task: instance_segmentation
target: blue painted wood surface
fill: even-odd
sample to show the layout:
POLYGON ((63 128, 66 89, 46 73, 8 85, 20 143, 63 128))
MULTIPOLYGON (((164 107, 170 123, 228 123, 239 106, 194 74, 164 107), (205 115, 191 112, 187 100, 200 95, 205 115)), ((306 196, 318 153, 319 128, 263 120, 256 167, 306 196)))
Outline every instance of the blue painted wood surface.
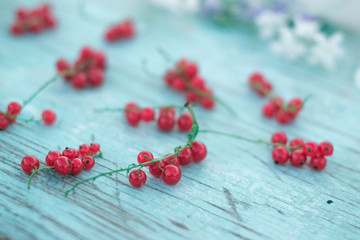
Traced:
POLYGON ((60 24, 56 30, 39 36, 29 35, 15 39, 5 31, 13 20, 15 10, 19 5, 36 6, 40 1, 0 1, 0 106, 3 110, 9 101, 22 101, 55 73, 54 64, 58 58, 63 57, 73 60, 82 46, 87 45, 106 51, 109 63, 105 86, 95 90, 75 91, 62 80, 57 81, 37 97, 22 113, 22 117, 39 116, 43 109, 50 108, 58 112, 58 122, 52 127, 35 124, 16 123, 0 135, 0 238, 6 236, 12 239, 235 239, 360 239, 360 187, 359 135, 360 99, 359 90, 353 88, 351 68, 357 63, 355 53, 359 51, 358 37, 350 35, 347 40, 348 58, 332 73, 298 63, 288 63, 273 56, 263 42, 257 38, 251 29, 221 29, 199 18, 173 14, 152 7, 140 1, 88 1, 85 10, 90 19, 79 13, 79 1, 53 1, 54 10, 60 24), (275 166, 271 159, 271 148, 213 135, 198 134, 198 138, 208 146, 208 156, 202 163, 183 168, 183 177, 177 186, 169 186, 149 175, 146 186, 138 190, 130 186, 124 173, 102 178, 95 182, 83 185, 72 195, 65 197, 63 192, 78 181, 108 170, 126 166, 135 161, 139 150, 150 150, 157 156, 162 156, 185 141, 185 135, 175 131, 168 133, 160 133, 154 124, 129 127, 120 113, 95 114, 94 109, 106 106, 120 107, 131 100, 143 105, 183 104, 183 97, 167 89, 161 78, 149 77, 142 69, 142 62, 147 59, 150 70, 159 75, 163 74, 168 65, 156 51, 160 47, 169 52, 174 61, 184 56, 199 63, 201 72, 217 95, 234 108, 238 116, 233 117, 219 105, 210 113, 197 107, 196 112, 201 128, 218 130, 266 140, 277 130, 284 130, 290 138, 298 137, 315 141, 330 140, 336 149, 324 172, 315 172, 306 167, 299 169, 288 166, 275 166), (43 163, 48 150, 60 150, 67 146, 75 147, 84 142, 91 142, 92 136, 101 144, 104 155, 93 169, 78 176, 60 176, 52 172, 43 172, 34 177, 30 192, 26 187, 28 176, 21 171, 20 162, 24 155, 36 155, 43 163), (275 84, 275 91, 286 98, 312 96, 299 118, 292 125, 282 126, 263 118, 260 113, 264 101, 253 94, 246 85, 247 76, 255 70, 261 70, 275 84), (102 35, 107 24, 132 16, 138 26, 138 36, 134 40, 110 45, 103 42, 102 35))

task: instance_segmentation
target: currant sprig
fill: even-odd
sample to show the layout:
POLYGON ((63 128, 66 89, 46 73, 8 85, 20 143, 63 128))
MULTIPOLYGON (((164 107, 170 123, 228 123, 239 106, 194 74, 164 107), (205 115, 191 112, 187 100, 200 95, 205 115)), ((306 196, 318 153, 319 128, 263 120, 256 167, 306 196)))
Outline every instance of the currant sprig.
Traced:
MULTIPOLYGON (((127 167, 113 170, 108 172, 101 173, 97 175, 87 179, 75 183, 75 185, 65 192, 65 196, 68 196, 72 192, 74 192, 76 188, 80 185, 90 181, 94 181, 99 178, 104 176, 108 176, 116 173, 123 172, 127 172, 127 176, 131 170, 137 169, 135 177, 139 178, 144 175, 143 171, 141 169, 146 166, 157 163, 160 169, 163 170, 160 165, 161 161, 168 159, 172 159, 171 162, 175 161, 176 157, 179 157, 180 153, 187 148, 191 147, 199 131, 199 126, 194 113, 192 106, 188 102, 183 106, 187 108, 193 120, 193 124, 192 129, 188 134, 188 138, 187 142, 183 145, 176 148, 175 152, 167 155, 163 157, 155 159, 147 155, 143 157, 150 160, 148 161, 142 162, 138 164, 131 164, 127 167)), ((139 186, 143 185, 144 183, 143 181, 139 186)), ((136 185, 132 183, 133 186, 138 186, 136 185)), ((171 165, 172 168, 176 166, 171 165)), ((145 176, 145 182, 146 180, 146 174, 145 176)), ((170 182, 169 184, 174 184, 170 182)))

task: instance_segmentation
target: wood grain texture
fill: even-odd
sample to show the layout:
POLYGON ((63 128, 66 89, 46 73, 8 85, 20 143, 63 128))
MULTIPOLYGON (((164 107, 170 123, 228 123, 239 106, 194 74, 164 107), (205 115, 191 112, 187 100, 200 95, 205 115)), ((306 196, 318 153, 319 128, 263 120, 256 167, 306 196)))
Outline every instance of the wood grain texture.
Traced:
POLYGON ((351 68, 357 63, 355 53, 359 52, 358 36, 349 35, 347 44, 349 57, 333 72, 326 72, 318 68, 307 66, 300 62, 289 63, 270 55, 267 45, 258 39, 250 28, 222 29, 198 18, 173 14, 151 7, 141 1, 88 1, 85 10, 87 17, 79 13, 79 2, 70 0, 52 1, 60 24, 57 30, 38 36, 29 35, 15 39, 6 32, 18 5, 35 6, 40 0, 0 1, 0 106, 3 110, 9 101, 22 101, 55 73, 54 64, 60 56, 72 60, 84 44, 106 51, 109 63, 105 86, 95 90, 75 91, 63 81, 59 80, 38 96, 22 113, 23 118, 40 115, 42 109, 51 108, 59 114, 56 126, 46 127, 41 125, 17 123, 0 134, 0 238, 4 236, 14 239, 255 239, 360 239, 360 179, 359 142, 360 93, 353 85, 351 68), (317 173, 306 167, 299 169, 271 164, 271 148, 214 135, 199 134, 197 138, 207 144, 209 154, 204 162, 183 168, 183 178, 177 186, 168 186, 149 175, 147 185, 140 189, 131 188, 125 175, 119 174, 98 179, 95 183, 84 184, 72 195, 65 197, 63 192, 77 181, 111 169, 122 167, 134 162, 139 151, 150 150, 157 156, 162 156, 185 141, 185 135, 174 131, 169 134, 158 132, 154 123, 136 128, 129 127, 121 114, 112 113, 94 114, 95 108, 123 106, 126 102, 135 101, 142 105, 183 104, 183 97, 167 89, 160 78, 150 77, 142 69, 142 61, 147 60, 150 69, 160 76, 169 65, 156 51, 160 47, 170 53, 174 61, 184 56, 199 63, 201 72, 217 95, 235 109, 237 117, 232 117, 221 105, 211 112, 196 108, 200 128, 231 132, 257 139, 269 139, 273 131, 284 130, 290 138, 298 137, 315 141, 330 140, 336 149, 325 171, 317 173), (75 147, 84 142, 91 142, 92 136, 102 145, 104 156, 93 169, 78 176, 60 176, 52 172, 42 172, 34 178, 30 192, 26 187, 28 176, 21 171, 20 162, 24 155, 36 155, 44 165, 44 158, 49 150, 75 147), (260 68, 274 84, 276 91, 286 98, 312 96, 299 118, 290 126, 280 126, 275 122, 264 119, 260 113, 264 101, 253 94, 246 85, 247 75, 260 68), (134 18, 138 26, 138 35, 135 40, 108 45, 101 38, 106 25, 128 17, 134 18), (327 200, 333 200, 333 204, 327 204, 327 200))

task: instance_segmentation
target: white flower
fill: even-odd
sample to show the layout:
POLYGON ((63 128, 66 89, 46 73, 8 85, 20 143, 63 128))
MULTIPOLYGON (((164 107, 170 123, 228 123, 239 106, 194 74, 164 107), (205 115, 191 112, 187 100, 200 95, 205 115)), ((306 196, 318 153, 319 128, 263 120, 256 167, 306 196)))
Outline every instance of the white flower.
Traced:
POLYGON ((281 13, 277 13, 272 11, 265 11, 259 15, 255 20, 255 22, 258 27, 260 32, 260 36, 264 39, 268 39, 273 37, 281 27, 285 26, 286 22, 286 15, 281 13))
POLYGON ((355 82, 354 80, 355 83, 355 86, 359 88, 360 88, 360 68, 359 66, 355 72, 354 78, 355 82))
POLYGON ((152 3, 168 9, 174 12, 184 12, 182 11, 191 12, 195 12, 199 10, 200 0, 150 0, 152 3))
POLYGON ((307 20, 301 17, 299 17, 295 19, 294 33, 295 31, 296 36, 306 39, 313 39, 315 35, 316 36, 319 31, 319 24, 317 21, 313 20, 307 20))
POLYGON ((290 28, 284 27, 282 28, 281 28, 279 32, 279 36, 278 40, 272 42, 270 47, 272 51, 276 54, 284 57, 288 59, 289 60, 294 60, 302 56, 306 51, 306 49, 304 45, 299 41, 297 39, 294 35, 290 28))
POLYGON ((310 57, 309 55, 308 61, 313 64, 320 64, 327 68, 328 69, 333 69, 333 68, 335 64, 336 60, 344 55, 344 52, 341 46, 341 44, 343 40, 343 35, 340 33, 336 33, 331 36, 327 38, 324 34, 319 33, 314 37, 315 43, 315 45, 311 48, 310 53, 310 57))

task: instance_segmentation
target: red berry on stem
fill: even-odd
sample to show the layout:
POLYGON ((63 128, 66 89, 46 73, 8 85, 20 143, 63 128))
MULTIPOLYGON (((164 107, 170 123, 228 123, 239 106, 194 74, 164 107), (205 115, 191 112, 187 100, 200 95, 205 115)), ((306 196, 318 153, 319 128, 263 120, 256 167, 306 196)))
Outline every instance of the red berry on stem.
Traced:
POLYGON ((82 158, 83 163, 84 167, 85 170, 89 170, 93 168, 95 164, 95 162, 94 158, 89 156, 86 156, 82 158))
POLYGON ((128 112, 134 110, 138 110, 139 108, 138 104, 131 102, 125 105, 125 112, 128 112))
POLYGON ((71 83, 74 88, 79 90, 85 88, 87 84, 87 78, 85 74, 86 73, 81 72, 77 74, 72 78, 72 79, 71 83))
POLYGON ((52 167, 53 167, 56 160, 61 156, 60 152, 55 151, 51 151, 51 153, 50 151, 46 157, 46 162, 47 166, 52 167))
POLYGON ((283 165, 287 162, 289 158, 289 154, 288 150, 285 147, 279 146, 275 148, 274 148, 272 153, 272 157, 275 164, 283 165))
POLYGON ((149 167, 149 171, 152 175, 156 177, 160 177, 162 173, 162 171, 159 167, 159 162, 154 162, 152 163, 151 163, 149 167))
POLYGON ((182 175, 180 168, 177 166, 171 165, 169 165, 165 167, 163 172, 161 176, 164 182, 169 185, 173 185, 177 184, 180 180, 182 175))
POLYGON ((199 162, 203 160, 206 156, 207 155, 207 151, 206 147, 203 143, 196 141, 191 143, 191 149, 193 157, 193 161, 195 162, 199 162))
POLYGON ((39 169, 39 161, 36 157, 32 156, 26 156, 22 159, 21 166, 23 170, 26 174, 32 174, 33 170, 39 169))
POLYGON ((323 142, 319 144, 319 153, 323 156, 331 156, 333 153, 333 145, 329 142, 323 142))
POLYGON ((128 110, 126 113, 126 119, 129 125, 133 126, 137 126, 140 122, 141 118, 141 111, 139 110, 128 110))
POLYGON ((186 85, 183 79, 182 79, 178 77, 174 79, 171 84, 172 88, 176 91, 184 91, 186 89, 186 85))
POLYGON ((291 122, 292 120, 293 122, 294 117, 291 113, 287 112, 282 109, 280 109, 277 113, 276 120, 277 118, 278 123, 283 124, 287 124, 291 122))
POLYGON ((45 125, 53 125, 56 120, 56 114, 51 110, 44 110, 42 114, 42 118, 45 125))
POLYGON ((70 160, 73 159, 74 154, 74 150, 70 148, 66 148, 64 151, 63 149, 62 156, 64 156, 70 159, 70 160))
POLYGON ((60 156, 55 162, 54 165, 54 167, 57 173, 59 173, 61 175, 68 175, 71 171, 71 160, 68 158, 64 156, 60 156))
POLYGON ((8 106, 7 111, 8 114, 12 116, 14 116, 18 115, 21 111, 21 105, 19 103, 15 102, 11 102, 8 106))
MULTIPOLYGON (((137 157, 137 160, 139 164, 140 164, 151 161, 151 160, 152 159, 154 159, 153 154, 151 152, 147 151, 143 151, 139 153, 137 157), (151 158, 150 160, 149 158, 151 158), (148 157, 145 157, 146 156, 148 157)), ((145 166, 148 167, 146 166, 150 166, 150 164, 146 164, 145 166)))
POLYGON ((70 159, 78 158, 79 156, 79 151, 75 149, 71 149, 74 151, 72 151, 73 153, 72 157, 70 159))
POLYGON ((145 172, 141 170, 133 170, 129 175, 129 181, 132 186, 138 188, 142 186, 146 183, 147 177, 145 172))
POLYGON ((99 87, 104 81, 104 75, 102 70, 100 69, 96 69, 90 69, 88 73, 88 77, 89 83, 91 87, 99 87))
POLYGON ((196 102, 198 98, 198 95, 195 93, 191 91, 187 91, 185 94, 185 98, 191 102, 196 102))
POLYGON ((283 99, 279 96, 275 96, 277 97, 274 97, 270 99, 270 104, 271 102, 274 106, 276 110, 276 111, 280 109, 281 107, 282 109, 283 103, 283 99))
POLYGON ((188 78, 192 79, 192 78, 196 76, 198 71, 197 65, 194 63, 188 63, 185 67, 185 69, 184 70, 188 78))
POLYGON ((59 59, 56 64, 57 70, 60 73, 69 69, 70 68, 70 64, 65 60, 63 59, 59 59))
POLYGON ((262 109, 262 112, 265 117, 270 118, 274 117, 275 114, 277 110, 274 104, 270 102, 269 102, 265 104, 262 109))
POLYGON ((175 119, 174 115, 167 113, 169 114, 164 114, 159 117, 157 122, 158 128, 162 131, 167 132, 172 130, 175 124, 175 119))
POLYGON ((323 170, 326 166, 327 162, 326 158, 322 157, 315 157, 311 159, 310 164, 311 168, 317 171, 319 171, 323 170))
POLYGON ((178 118, 177 123, 179 130, 183 132, 187 132, 191 130, 193 125, 193 121, 191 115, 188 113, 184 113, 178 118))
POLYGON ((288 105, 289 111, 292 113, 296 115, 301 110, 303 102, 300 98, 295 98, 291 100, 290 101, 288 105))
POLYGON ((95 65, 96 67, 102 69, 103 71, 106 67, 106 57, 104 53, 102 52, 96 52, 95 55, 95 65))
POLYGON ((164 107, 160 109, 159 114, 160 115, 165 115, 169 114, 175 116, 175 112, 176 113, 174 108, 170 107, 164 107))
POLYGON ((213 99, 206 97, 202 97, 201 99, 201 103, 202 107, 208 110, 213 109, 215 104, 215 101, 213 99))
POLYGON ((205 81, 204 79, 199 77, 196 77, 192 79, 192 85, 196 88, 203 90, 205 89, 205 81))
POLYGON ((296 166, 294 167, 299 167, 303 166, 306 162, 307 161, 307 157, 306 156, 302 150, 296 150, 292 152, 290 156, 290 161, 291 165, 296 166))
POLYGON ((90 58, 94 57, 94 53, 92 49, 89 47, 85 47, 81 50, 80 57, 80 58, 84 60, 85 59, 92 59, 90 58))
POLYGON ((182 150, 177 158, 178 158, 180 165, 185 166, 191 163, 193 159, 193 155, 191 149, 188 147, 186 147, 186 148, 182 150))
POLYGON ((8 127, 10 123, 7 117, 5 116, 7 115, 5 115, 0 112, 0 130, 4 130, 8 128, 6 127, 8 127))
POLYGON ((88 144, 82 144, 79 148, 79 152, 80 156, 84 157, 89 155, 90 153, 90 148, 88 144))
MULTIPOLYGON (((162 160, 161 159, 160 166, 163 170, 167 165, 171 165, 180 166, 180 164, 179 160, 176 156, 172 156, 167 158, 166 158, 162 160)), ((168 154, 163 157, 170 155, 172 154, 168 154)))
POLYGON ((71 161, 71 173, 75 175, 80 174, 82 172, 83 168, 83 161, 81 159, 77 158, 76 158, 71 161))
POLYGON ((29 14, 27 10, 23 8, 18 8, 16 12, 17 19, 18 18, 21 20, 25 20, 28 16, 29 14))
POLYGON ((96 143, 91 143, 89 149, 90 153, 95 154, 97 154, 100 150, 100 144, 96 143))
POLYGON ((304 144, 303 149, 304 152, 306 156, 313 157, 317 156, 318 152, 318 145, 314 142, 308 142, 304 144))
POLYGON ((296 138, 292 140, 291 140, 289 144, 290 147, 293 148, 302 148, 299 150, 303 150, 304 143, 302 139, 300 138, 296 138))
POLYGON ((287 137, 285 133, 280 131, 279 132, 275 132, 272 136, 271 142, 274 144, 282 144, 286 145, 287 141, 287 137))
POLYGON ((141 120, 147 123, 153 121, 155 118, 155 112, 153 108, 148 107, 141 109, 141 120))

